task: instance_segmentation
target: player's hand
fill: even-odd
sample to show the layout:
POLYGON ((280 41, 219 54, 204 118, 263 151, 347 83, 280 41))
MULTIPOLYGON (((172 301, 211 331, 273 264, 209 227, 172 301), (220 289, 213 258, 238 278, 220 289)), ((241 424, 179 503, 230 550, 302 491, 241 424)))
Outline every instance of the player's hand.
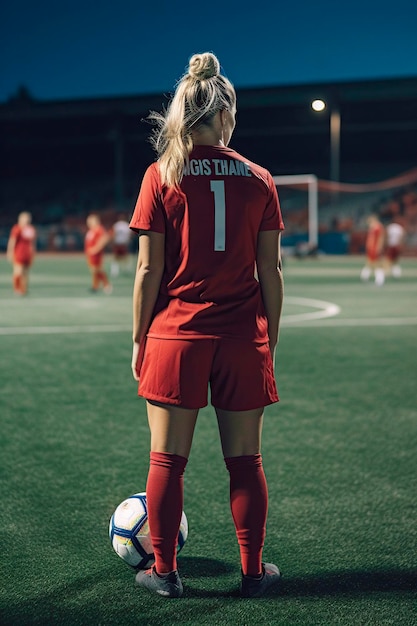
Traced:
POLYGON ((139 374, 143 359, 145 341, 140 343, 134 342, 133 345, 132 357, 131 366, 133 377, 136 381, 139 381, 139 374))
POLYGON ((133 345, 132 357, 131 366, 133 377, 136 381, 139 381, 139 377, 137 369, 137 364, 140 346, 138 343, 134 342, 133 345))

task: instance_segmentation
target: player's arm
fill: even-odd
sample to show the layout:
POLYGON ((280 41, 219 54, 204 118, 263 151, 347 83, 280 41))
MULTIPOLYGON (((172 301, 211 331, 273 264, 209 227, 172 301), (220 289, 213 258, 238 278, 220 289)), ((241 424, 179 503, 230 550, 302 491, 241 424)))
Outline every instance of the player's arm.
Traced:
POLYGON ((399 247, 401 251, 404 247, 405 241, 405 232, 404 227, 401 232, 401 238, 400 236, 399 247))
POLYGON ((135 381, 139 379, 138 374, 143 356, 145 338, 151 322, 154 308, 158 296, 165 263, 165 234, 149 231, 139 231, 139 247, 138 260, 134 284, 133 295, 133 340, 132 371, 135 381))
POLYGON ((376 248, 379 255, 382 251, 384 247, 385 239, 385 230, 382 228, 381 228, 378 234, 378 238, 376 244, 376 248))
POLYGON ((278 342, 279 332, 279 327, 283 302, 284 288, 284 284, 281 266, 280 239, 280 231, 275 230, 273 231, 268 230, 259 232, 258 236, 257 257, 256 261, 258 278, 260 285, 262 297, 268 323, 268 330, 271 354, 273 358, 275 349, 278 342))
POLYGON ((35 234, 32 241, 31 242, 31 254, 34 255, 36 251, 37 241, 37 235, 35 230, 35 234))
POLYGON ((96 254, 100 253, 106 246, 109 242, 110 241, 110 237, 109 233, 105 232, 100 237, 95 245, 89 250, 89 254, 95 255, 96 254))
POLYGON ((13 258, 16 242, 16 238, 12 234, 9 238, 7 246, 7 258, 10 263, 13 263, 13 258))

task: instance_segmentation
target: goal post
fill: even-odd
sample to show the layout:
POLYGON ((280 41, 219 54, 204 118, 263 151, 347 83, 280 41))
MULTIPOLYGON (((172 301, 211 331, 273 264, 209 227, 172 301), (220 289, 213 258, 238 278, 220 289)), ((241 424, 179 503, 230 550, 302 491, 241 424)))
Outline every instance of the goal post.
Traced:
POLYGON ((314 248, 318 246, 318 233, 319 229, 318 216, 318 178, 313 174, 297 174, 299 175, 273 176, 274 183, 279 188, 280 185, 284 185, 289 187, 294 186, 302 186, 307 188, 308 200, 308 242, 310 246, 314 248))

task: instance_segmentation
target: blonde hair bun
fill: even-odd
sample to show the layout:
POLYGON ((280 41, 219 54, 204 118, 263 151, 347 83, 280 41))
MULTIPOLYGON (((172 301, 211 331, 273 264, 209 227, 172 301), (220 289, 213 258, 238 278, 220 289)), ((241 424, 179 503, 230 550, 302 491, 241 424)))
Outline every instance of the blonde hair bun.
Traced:
POLYGON ((189 68, 188 72, 190 76, 196 80, 204 80, 220 75, 220 64, 217 58, 213 53, 205 52, 206 53, 196 54, 192 56, 189 62, 189 68))

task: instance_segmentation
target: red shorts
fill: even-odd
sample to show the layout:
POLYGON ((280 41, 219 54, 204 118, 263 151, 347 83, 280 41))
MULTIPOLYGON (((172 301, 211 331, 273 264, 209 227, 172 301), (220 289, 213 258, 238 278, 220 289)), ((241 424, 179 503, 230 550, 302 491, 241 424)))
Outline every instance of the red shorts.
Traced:
POLYGON ((32 265, 33 259, 33 254, 17 253, 14 256, 14 263, 18 265, 20 265, 26 268, 28 268, 32 265))
POLYGON ((388 259, 392 262, 397 262, 400 256, 400 246, 388 246, 386 251, 386 255, 388 259))
POLYGON ((103 253, 99 253, 93 255, 87 254, 87 262, 90 268, 101 268, 103 261, 104 256, 103 253))
POLYGON ((278 397, 269 345, 230 339, 196 339, 192 340, 147 338, 140 376, 138 394, 146 399, 191 409, 202 408, 208 404, 208 389, 210 385, 211 405, 217 408, 232 411, 242 411, 260 408, 278 401, 278 397))
POLYGON ((381 252, 378 251, 372 248, 371 248, 366 251, 367 257, 370 262, 374 262, 380 259, 381 257, 381 252))
POLYGON ((128 246, 129 245, 123 244, 114 244, 113 249, 113 253, 115 257, 119 257, 123 258, 127 256, 129 251, 128 246))

